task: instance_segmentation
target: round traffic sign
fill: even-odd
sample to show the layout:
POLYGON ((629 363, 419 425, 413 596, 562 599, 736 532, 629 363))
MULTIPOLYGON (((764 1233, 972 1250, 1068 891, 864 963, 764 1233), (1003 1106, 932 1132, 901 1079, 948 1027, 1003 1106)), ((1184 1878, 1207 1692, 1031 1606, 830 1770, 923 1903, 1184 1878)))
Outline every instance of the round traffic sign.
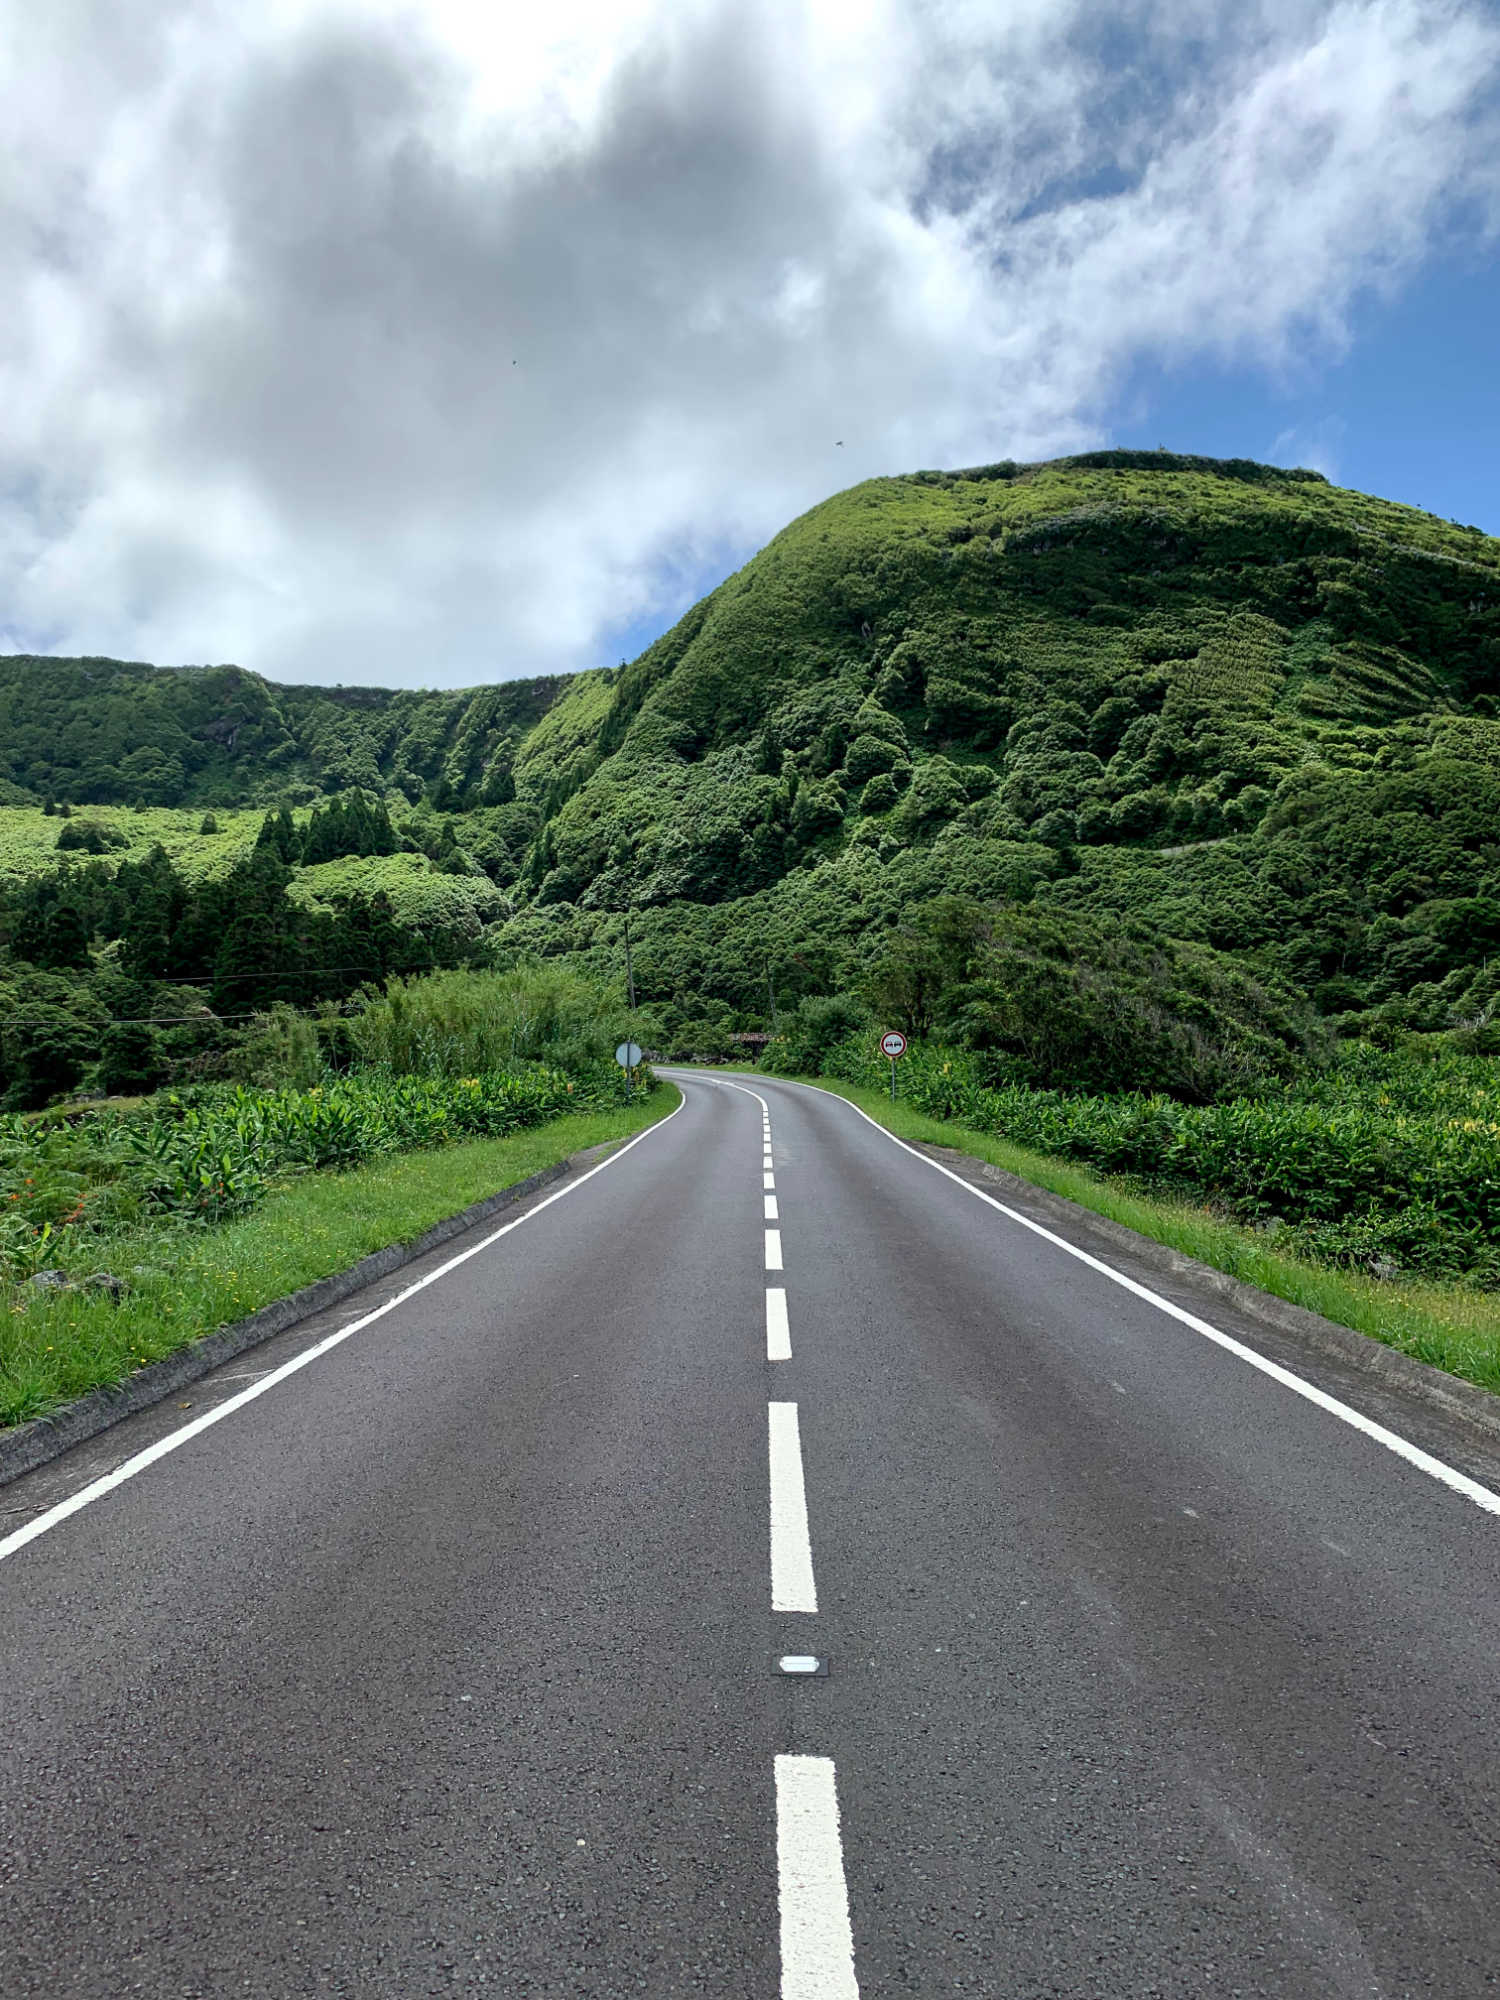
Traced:
POLYGON ((880 1047, 882 1054, 893 1060, 904 1054, 908 1046, 906 1037, 900 1031, 889 1031, 881 1037, 880 1047))
POLYGON ((620 1043, 615 1052, 615 1059, 618 1065, 627 1069, 637 1067, 642 1059, 642 1048, 638 1045, 629 1041, 620 1043))

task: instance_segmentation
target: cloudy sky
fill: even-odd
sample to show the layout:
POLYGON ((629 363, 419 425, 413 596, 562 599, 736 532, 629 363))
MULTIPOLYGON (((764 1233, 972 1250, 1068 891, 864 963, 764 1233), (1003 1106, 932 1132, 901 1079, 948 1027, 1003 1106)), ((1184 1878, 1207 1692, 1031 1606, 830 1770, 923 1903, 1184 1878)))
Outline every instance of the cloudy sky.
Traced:
POLYGON ((558 0, 538 10, 457 1, 1 0, 5 198, 0 204, 0 651, 97 653, 169 663, 233 660, 278 679, 442 686, 605 664, 631 654, 790 519, 831 492, 872 475, 1132 442, 1318 466, 1334 478, 1500 532, 1500 11, 1443 0, 558 0))

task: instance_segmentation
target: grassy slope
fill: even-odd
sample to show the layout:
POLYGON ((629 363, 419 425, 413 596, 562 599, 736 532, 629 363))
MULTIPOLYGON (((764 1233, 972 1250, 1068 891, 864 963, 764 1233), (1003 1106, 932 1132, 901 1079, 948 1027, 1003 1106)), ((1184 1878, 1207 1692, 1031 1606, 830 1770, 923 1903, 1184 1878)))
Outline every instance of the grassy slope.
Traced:
MULTIPOLYGON (((343 1174, 315 1174, 292 1182, 246 1218, 214 1230, 146 1231, 108 1246, 110 1266, 130 1278, 134 1290, 120 1307, 79 1294, 22 1303, 0 1325, 0 1426, 28 1422, 100 1386, 117 1384, 138 1368, 393 1243, 409 1243, 438 1221, 586 1147, 626 1137, 666 1116, 680 1099, 674 1087, 661 1084, 650 1098, 614 1112, 567 1118, 508 1137, 401 1155, 343 1174)), ((96 1245, 79 1271, 98 1269, 101 1252, 96 1245)))
MULTIPOLYGON (((487 877, 445 875, 425 854, 403 853, 362 859, 351 857, 294 869, 291 894, 308 905, 329 907, 339 894, 388 894, 398 923, 436 925, 471 935, 509 910, 509 902, 487 877)), ((110 862, 140 860, 159 843, 187 881, 222 876, 253 851, 263 818, 261 810, 216 810, 218 833, 200 834, 203 813, 197 809, 149 808, 142 810, 103 805, 80 808, 74 819, 99 823, 124 836, 128 845, 105 858, 110 862)), ((56 851, 57 833, 71 822, 45 815, 39 807, 0 807, 0 881, 48 875, 63 861, 86 866, 93 856, 56 851)), ((292 815, 301 824, 311 815, 303 808, 292 815)))
POLYGON ((1255 1231, 1225 1222, 1204 1209, 1149 1200, 1067 1163, 1014 1146, 1001 1139, 920 1115, 876 1090, 811 1078, 801 1081, 846 1098, 900 1138, 916 1143, 946 1146, 996 1166, 1229 1275, 1487 1389, 1500 1392, 1500 1298, 1461 1286, 1379 1281, 1300 1262, 1269 1250, 1255 1231))

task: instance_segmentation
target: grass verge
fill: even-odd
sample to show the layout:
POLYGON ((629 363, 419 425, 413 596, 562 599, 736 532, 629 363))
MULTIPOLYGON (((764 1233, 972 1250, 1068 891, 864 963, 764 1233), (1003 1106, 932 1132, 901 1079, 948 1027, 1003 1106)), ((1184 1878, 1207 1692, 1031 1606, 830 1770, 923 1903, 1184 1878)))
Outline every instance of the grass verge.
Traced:
POLYGON ((248 1216, 215 1228, 161 1227, 124 1234, 79 1250, 70 1261, 80 1274, 107 1264, 132 1287, 120 1305, 81 1293, 13 1297, 0 1319, 0 1428, 42 1417, 98 1387, 117 1385, 142 1366, 392 1244, 411 1242, 434 1224, 588 1147, 628 1137, 665 1117, 680 1099, 675 1087, 662 1083, 645 1099, 615 1111, 576 1115, 506 1136, 387 1157, 345 1173, 313 1173, 282 1186, 248 1216))
POLYGON ((1292 1258, 1268 1248, 1258 1231, 1226 1220, 1205 1208, 1153 1199, 1075 1165, 1008 1143, 1004 1139, 919 1114, 878 1091, 822 1077, 793 1079, 846 1098, 900 1138, 916 1143, 947 1146, 999 1167, 1215 1269, 1491 1391, 1500 1391, 1500 1296, 1461 1285, 1377 1279, 1292 1258))

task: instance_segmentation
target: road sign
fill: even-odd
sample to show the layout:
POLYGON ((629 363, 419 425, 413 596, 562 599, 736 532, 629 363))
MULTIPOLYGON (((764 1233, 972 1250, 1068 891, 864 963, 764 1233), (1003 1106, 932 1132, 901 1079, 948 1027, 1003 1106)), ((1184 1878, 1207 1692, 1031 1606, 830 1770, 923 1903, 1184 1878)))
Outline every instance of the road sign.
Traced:
POLYGON ((883 1055, 890 1059, 891 1068, 890 1077, 890 1092, 893 1103, 896 1098, 896 1062, 906 1051, 908 1045, 906 1036, 899 1031, 887 1031, 881 1037, 880 1048, 883 1055))
POLYGON ((626 1041, 618 1045, 615 1054, 615 1060, 624 1072, 625 1095, 627 1103, 631 1100, 631 1079, 633 1070, 642 1062, 643 1051, 640 1046, 632 1041, 626 1041))

